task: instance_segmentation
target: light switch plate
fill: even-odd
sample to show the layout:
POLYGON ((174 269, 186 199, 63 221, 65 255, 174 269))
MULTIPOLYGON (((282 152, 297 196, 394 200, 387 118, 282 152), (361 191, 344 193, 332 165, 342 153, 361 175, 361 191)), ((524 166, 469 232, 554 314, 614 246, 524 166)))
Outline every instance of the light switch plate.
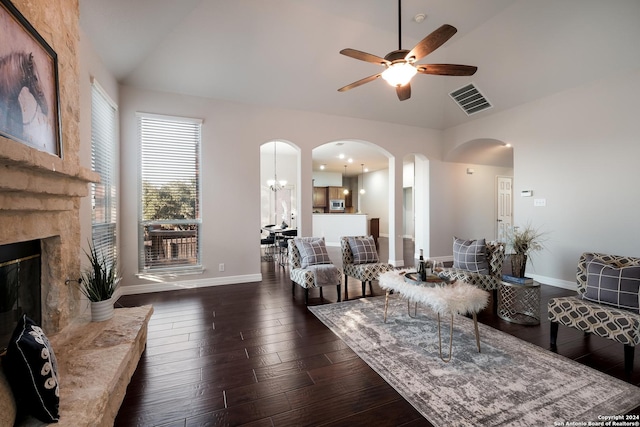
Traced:
POLYGON ((534 206, 538 207, 542 207, 546 206, 546 199, 542 198, 538 199, 534 199, 534 206))

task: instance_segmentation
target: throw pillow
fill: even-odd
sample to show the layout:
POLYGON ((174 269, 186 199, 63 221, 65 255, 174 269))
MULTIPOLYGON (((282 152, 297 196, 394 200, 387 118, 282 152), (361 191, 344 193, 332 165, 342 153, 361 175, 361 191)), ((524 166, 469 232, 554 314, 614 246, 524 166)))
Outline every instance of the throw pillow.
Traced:
POLYGON ((3 367, 15 398, 19 417, 30 415, 44 422, 50 423, 59 421, 59 389, 57 363, 53 350, 43 330, 24 314, 15 328, 3 360, 3 367))
POLYGON ((583 299, 611 305, 632 311, 636 313, 640 313, 640 266, 627 266, 618 268, 596 258, 587 263, 587 272, 586 291, 583 295, 583 299))
POLYGON ((325 264, 330 264, 331 262, 326 247, 324 238, 312 237, 301 237, 293 239, 301 255, 301 267, 305 268, 312 265, 325 264))
POLYGON ((486 252, 486 244, 485 239, 469 240, 460 239, 454 236, 453 245, 453 255, 454 259, 453 263, 453 267, 471 272, 482 274, 489 274, 489 267, 486 252))
POLYGON ((353 254, 353 264, 378 263, 379 259, 374 241, 373 236, 368 236, 366 237, 348 237, 349 245, 353 254))

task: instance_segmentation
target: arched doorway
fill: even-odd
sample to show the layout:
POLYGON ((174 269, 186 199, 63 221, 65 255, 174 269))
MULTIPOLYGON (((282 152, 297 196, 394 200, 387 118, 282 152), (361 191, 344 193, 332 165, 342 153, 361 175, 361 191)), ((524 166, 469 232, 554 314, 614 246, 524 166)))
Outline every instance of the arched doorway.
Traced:
POLYGON ((300 177, 300 149, 291 143, 283 140, 273 140, 262 144, 260 148, 260 194, 261 200, 260 207, 260 226, 262 237, 269 234, 264 227, 273 226, 290 229, 296 229, 299 224, 298 215, 300 211, 299 201, 300 177))

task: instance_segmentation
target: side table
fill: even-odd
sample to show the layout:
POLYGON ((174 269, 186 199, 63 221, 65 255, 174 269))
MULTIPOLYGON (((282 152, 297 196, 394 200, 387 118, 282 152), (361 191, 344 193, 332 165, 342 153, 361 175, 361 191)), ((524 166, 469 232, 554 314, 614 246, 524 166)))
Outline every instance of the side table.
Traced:
POLYGON ((530 284, 518 284, 501 281, 498 287, 498 301, 497 312, 499 317, 509 322, 526 325, 536 325, 540 324, 540 285, 537 281, 530 284))

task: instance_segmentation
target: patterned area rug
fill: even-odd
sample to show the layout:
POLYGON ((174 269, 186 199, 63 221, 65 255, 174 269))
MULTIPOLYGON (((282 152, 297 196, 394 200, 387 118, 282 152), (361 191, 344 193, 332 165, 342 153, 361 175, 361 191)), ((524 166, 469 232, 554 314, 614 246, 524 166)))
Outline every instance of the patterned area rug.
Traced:
MULTIPOLYGON (((617 379, 480 323, 481 354, 477 352, 472 320, 462 316, 455 316, 453 336, 453 359, 447 364, 439 358, 437 322, 435 314, 419 306, 417 319, 407 316, 407 302, 396 297, 390 299, 387 323, 383 323, 384 296, 309 307, 309 309, 391 385, 427 419, 436 426, 479 426, 588 425, 589 421, 602 421, 602 416, 624 414, 640 404, 640 388, 617 379)), ((442 318, 443 355, 448 355, 449 319, 442 318)))

